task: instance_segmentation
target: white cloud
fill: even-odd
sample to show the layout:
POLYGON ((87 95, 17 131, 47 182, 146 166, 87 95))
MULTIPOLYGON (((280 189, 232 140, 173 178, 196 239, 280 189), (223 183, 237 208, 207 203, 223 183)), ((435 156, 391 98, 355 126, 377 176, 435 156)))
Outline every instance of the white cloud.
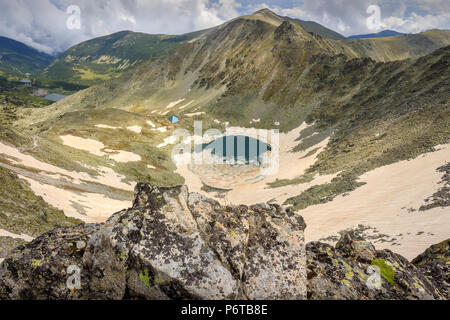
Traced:
MULTIPOLYGON (((277 5, 273 5, 263 4, 267 7, 278 14, 284 16, 289 16, 295 18, 314 21, 338 32, 344 33, 348 32, 350 33, 355 29, 360 30, 365 26, 367 6, 374 1, 370 0, 312 0, 288 7, 277 5)), ((251 10, 262 7, 260 5, 251 5, 251 10)))
POLYGON ((450 0, 294 0, 290 2, 286 0, 119 0, 0 0, 0 35, 12 38, 49 53, 60 52, 73 45, 92 38, 126 30, 149 33, 179 34, 207 28, 218 25, 239 15, 253 12, 266 7, 283 16, 315 21, 345 35, 373 32, 367 29, 366 20, 368 16, 366 10, 369 5, 376 4, 381 7, 382 27, 405 32, 418 32, 433 28, 450 29, 450 0), (67 30, 66 23, 68 18, 67 7, 74 4, 81 8, 81 30, 67 30))
POLYGON ((307 0, 300 2, 294 2, 291 7, 272 4, 265 2, 249 5, 248 10, 256 10, 266 7, 279 14, 301 19, 304 20, 311 20, 319 23, 346 36, 357 34, 371 33, 374 31, 368 29, 366 22, 368 15, 365 10, 371 5, 377 5, 381 7, 382 28, 387 29, 393 29, 401 32, 410 33, 415 33, 434 28, 446 29, 450 29, 450 0, 444 0, 332 0, 307 0))
POLYGON ((75 0, 0 0, 0 21, 0 34, 20 41, 47 53, 60 52, 73 45, 91 38, 105 35, 124 30, 151 33, 180 34, 211 27, 222 23, 239 15, 238 10, 241 5, 237 0, 222 0, 212 3, 208 0, 75 0), (66 21, 69 16, 66 12, 67 7, 74 4, 81 8, 81 29, 67 30, 66 21))
POLYGON ((426 14, 428 15, 420 15, 414 12, 407 18, 403 19, 398 17, 389 17, 383 20, 382 23, 383 28, 388 29, 393 29, 401 32, 408 33, 417 33, 425 31, 430 29, 437 28, 437 26, 445 26, 450 20, 450 14, 436 15, 426 14))

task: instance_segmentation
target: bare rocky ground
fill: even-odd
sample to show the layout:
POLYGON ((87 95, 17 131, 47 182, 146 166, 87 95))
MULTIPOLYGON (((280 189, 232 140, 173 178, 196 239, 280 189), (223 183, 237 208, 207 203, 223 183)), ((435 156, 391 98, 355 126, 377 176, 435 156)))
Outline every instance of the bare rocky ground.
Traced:
POLYGON ((99 224, 83 224, 73 227, 57 228, 12 251, 0 266, 0 299, 268 299, 449 299, 449 240, 430 248, 412 262, 389 250, 378 250, 355 231, 343 233, 336 246, 318 242, 311 242, 305 245, 304 238, 305 223, 302 217, 294 212, 276 205, 261 204, 252 206, 222 206, 216 201, 195 193, 189 193, 186 187, 160 188, 142 183, 137 185, 132 208, 115 213, 107 222, 99 224))

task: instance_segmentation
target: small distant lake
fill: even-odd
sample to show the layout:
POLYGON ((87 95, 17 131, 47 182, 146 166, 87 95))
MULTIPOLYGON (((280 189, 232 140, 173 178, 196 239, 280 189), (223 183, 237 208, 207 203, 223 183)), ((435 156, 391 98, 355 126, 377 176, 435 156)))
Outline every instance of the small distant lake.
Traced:
POLYGON ((233 159, 237 161, 241 159, 248 163, 256 162, 261 164, 263 156, 267 151, 271 151, 271 146, 261 141, 251 137, 230 135, 231 136, 225 136, 203 145, 201 149, 211 151, 211 153, 224 158, 224 160, 229 159, 233 159))
POLYGON ((57 101, 61 100, 67 97, 67 95, 64 95, 52 93, 53 94, 49 94, 43 97, 45 99, 56 102, 57 101))

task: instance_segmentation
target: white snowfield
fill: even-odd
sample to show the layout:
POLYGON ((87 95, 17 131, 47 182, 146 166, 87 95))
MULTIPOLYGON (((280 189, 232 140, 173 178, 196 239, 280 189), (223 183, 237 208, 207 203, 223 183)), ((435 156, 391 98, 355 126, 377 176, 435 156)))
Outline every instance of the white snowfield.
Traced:
POLYGON ((425 204, 424 200, 429 197, 441 187, 440 183, 443 174, 435 170, 450 160, 450 143, 439 147, 439 151, 426 154, 409 161, 403 161, 376 169, 363 175, 360 180, 368 183, 345 196, 340 196, 331 202, 306 208, 298 213, 304 217, 308 227, 305 231, 305 235, 308 241, 315 241, 351 227, 355 227, 359 224, 376 228, 381 233, 397 239, 390 243, 381 243, 375 244, 377 248, 382 249, 387 248, 399 253, 411 260, 432 245, 450 238, 450 209, 440 207, 425 211, 411 211, 410 209, 417 210, 420 206, 425 204), (395 241, 400 246, 393 246, 395 241))
POLYGON ((9 232, 7 230, 1 229, 0 230, 0 237, 8 237, 16 239, 20 239, 25 241, 28 242, 32 241, 34 238, 28 235, 24 234, 20 234, 20 235, 9 232))
POLYGON ((107 156, 113 160, 120 163, 141 161, 142 160, 141 156, 128 151, 107 149, 105 145, 101 142, 91 139, 82 138, 70 135, 60 136, 63 142, 63 144, 76 149, 83 150, 98 156, 107 156))
POLYGON ((142 131, 142 127, 135 125, 136 126, 131 126, 127 127, 127 130, 140 134, 139 133, 143 132, 142 131))
POLYGON ((195 112, 193 113, 187 113, 183 115, 187 117, 192 117, 199 116, 205 114, 205 112, 195 112))
MULTIPOLYGON (((0 156, 6 156, 11 165, 6 168, 13 171, 17 166, 21 170, 16 172, 20 178, 29 182, 31 190, 37 195, 40 196, 48 203, 61 210, 63 210, 66 216, 78 218, 88 223, 99 222, 103 222, 113 213, 129 207, 132 201, 116 200, 108 197, 101 193, 82 191, 82 187, 90 184, 106 186, 130 192, 134 191, 135 182, 124 183, 125 176, 120 175, 110 168, 105 167, 91 168, 97 170, 98 176, 92 176, 87 173, 83 172, 70 171, 41 161, 30 155, 24 154, 16 148, 0 142, 0 156), (46 178, 51 178, 63 182, 68 182, 77 187, 79 186, 80 190, 70 188, 58 187, 46 182, 46 178), (28 171, 34 174, 25 176, 23 170, 28 171), (80 214, 80 207, 84 212, 80 214)), ((83 147, 95 153, 98 151, 99 144, 92 140, 94 147, 84 145, 83 147)), ((5 165, 0 162, 1 167, 5 165)), ((84 143, 87 141, 80 141, 84 143)))
POLYGON ((105 145, 101 142, 92 139, 88 139, 75 136, 71 135, 67 135, 63 136, 59 136, 63 142, 63 144, 80 150, 83 150, 98 156, 103 156, 107 154, 100 150, 105 149, 105 145))
POLYGON ((196 101, 194 100, 190 101, 189 103, 185 104, 177 109, 182 110, 189 106, 196 101))
POLYGON ((157 148, 162 148, 169 145, 175 144, 178 139, 176 136, 170 136, 166 138, 164 138, 164 142, 158 145, 157 148))
POLYGON ((116 127, 103 124, 96 124, 98 125, 94 125, 96 126, 94 127, 106 129, 111 129, 115 130, 116 129, 121 129, 121 127, 116 127))

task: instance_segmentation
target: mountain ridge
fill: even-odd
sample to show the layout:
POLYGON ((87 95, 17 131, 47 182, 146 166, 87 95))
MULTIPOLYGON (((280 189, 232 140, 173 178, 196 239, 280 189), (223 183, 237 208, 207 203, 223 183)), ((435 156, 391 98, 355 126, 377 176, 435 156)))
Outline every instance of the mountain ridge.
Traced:
POLYGON ((109 35, 92 39, 73 46, 58 56, 47 69, 43 71, 43 76, 53 79, 68 81, 84 84, 94 84, 117 76, 122 72, 132 67, 139 62, 166 54, 180 43, 188 40, 198 33, 193 33, 184 35, 176 36, 165 35, 161 34, 157 35, 128 31, 122 31, 109 35))
POLYGON ((28 73, 33 74, 38 72, 50 64, 53 59, 51 55, 39 51, 23 43, 10 38, 0 36, 0 71, 24 76, 28 73))
POLYGON ((83 85, 94 85, 118 76, 124 71, 149 59, 154 59, 168 54, 184 42, 199 40, 203 36, 220 29, 235 21, 246 19, 265 22, 275 27, 279 27, 283 22, 288 21, 295 25, 299 26, 308 33, 322 37, 326 39, 342 41, 344 46, 350 47, 353 57, 370 57, 377 60, 384 61, 396 60, 419 56, 430 53, 436 49, 450 43, 450 31, 445 35, 445 31, 433 30, 415 35, 399 36, 395 43, 381 38, 370 39, 347 39, 338 33, 323 26, 313 21, 306 21, 280 16, 266 8, 251 14, 235 18, 221 25, 207 29, 179 35, 148 34, 140 32, 122 31, 88 40, 73 46, 38 68, 42 76, 54 80, 77 83, 83 85))
POLYGON ((386 29, 388 30, 384 30, 377 33, 365 34, 357 35, 353 35, 346 38, 348 39, 361 39, 376 38, 380 38, 398 36, 404 35, 406 34, 402 33, 392 30, 386 29))

